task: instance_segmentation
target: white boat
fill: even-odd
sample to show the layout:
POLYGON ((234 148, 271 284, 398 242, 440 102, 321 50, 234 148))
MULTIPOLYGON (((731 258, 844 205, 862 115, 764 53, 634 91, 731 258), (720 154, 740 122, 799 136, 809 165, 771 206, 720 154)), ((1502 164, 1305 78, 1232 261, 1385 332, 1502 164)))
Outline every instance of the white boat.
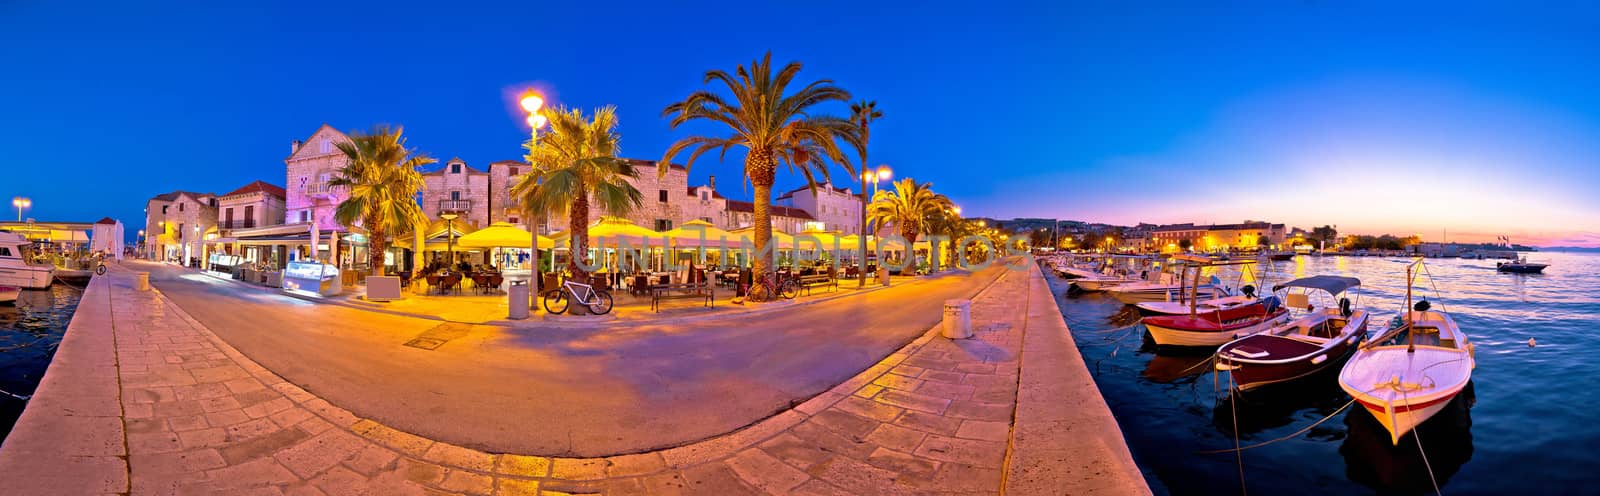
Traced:
POLYGON ((47 262, 34 262, 35 256, 31 242, 20 235, 8 232, 0 232, 0 286, 15 287, 26 289, 38 289, 47 288, 53 280, 54 266, 47 262))
MULTIPOLYGON (((1342 369, 1339 378, 1339 385, 1389 431, 1392 443, 1398 445, 1401 438, 1440 411, 1469 384, 1475 363, 1474 347, 1447 313, 1431 310, 1426 300, 1407 311, 1402 322, 1358 350, 1342 369)), ((1412 281, 1413 269, 1420 261, 1408 266, 1408 281, 1412 281)), ((1412 299, 1408 286, 1407 303, 1412 299)))
MULTIPOLYGON (((1173 283, 1134 282, 1117 285, 1106 289, 1106 292, 1114 298, 1126 304, 1137 304, 1143 302, 1158 302, 1179 300, 1190 296, 1183 286, 1173 283)), ((1201 299, 1212 299, 1224 296, 1223 290, 1214 286, 1205 285, 1198 288, 1194 296, 1201 299)))
MULTIPOLYGON (((1180 301, 1154 301, 1152 302, 1141 302, 1136 304, 1140 314, 1146 316, 1188 314, 1191 306, 1186 302, 1180 301)), ((1195 305, 1198 312, 1209 312, 1231 308, 1255 302, 1257 298, 1250 295, 1240 294, 1198 301, 1195 305)))

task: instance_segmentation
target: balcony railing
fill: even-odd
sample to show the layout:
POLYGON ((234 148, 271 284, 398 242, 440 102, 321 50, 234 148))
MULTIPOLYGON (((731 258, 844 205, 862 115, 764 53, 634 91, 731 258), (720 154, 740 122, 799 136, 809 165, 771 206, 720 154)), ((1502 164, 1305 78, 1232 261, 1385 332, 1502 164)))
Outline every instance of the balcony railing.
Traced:
POLYGON ((256 223, 252 218, 247 220, 229 221, 225 221, 221 224, 224 229, 247 229, 256 227, 256 223))
POLYGON ((453 212, 460 213, 469 212, 471 209, 471 200, 439 200, 439 212, 453 212))
POLYGON ((304 187, 304 194, 308 196, 315 196, 328 195, 332 194, 340 189, 338 186, 333 186, 326 182, 317 182, 313 183, 307 183, 304 187))

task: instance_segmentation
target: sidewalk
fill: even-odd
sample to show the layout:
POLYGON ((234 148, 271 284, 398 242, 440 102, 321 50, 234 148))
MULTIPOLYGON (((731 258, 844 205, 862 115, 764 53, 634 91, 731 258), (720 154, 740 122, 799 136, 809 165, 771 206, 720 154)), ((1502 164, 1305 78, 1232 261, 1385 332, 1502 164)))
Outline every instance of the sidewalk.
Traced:
MULTIPOLYGON (((120 271, 94 280, 35 399, 0 452, 0 473, 9 494, 855 494, 1000 493, 1009 460, 1028 460, 1034 449, 1013 436, 1028 423, 1050 419, 1016 411, 1019 378, 1028 385, 1035 356, 1062 356, 1060 350, 1044 347, 1066 329, 1049 298, 1037 272, 1009 272, 973 301, 974 340, 952 341, 937 336, 937 328, 847 381, 791 409, 726 435, 676 448, 603 458, 567 458, 485 453, 408 434, 357 416, 285 381, 236 351, 158 293, 131 290, 132 274, 120 271), (1052 334, 1037 347, 1027 334, 1031 328, 1052 334)), ((1076 457, 1128 458, 1119 434, 1063 429, 1040 431, 1038 442, 1069 450, 1068 434, 1117 444, 1084 451, 1076 457)), ((1083 477, 1044 479, 1042 493, 1077 493, 1083 477)), ((1138 473, 1111 462, 1100 477, 1133 477, 1135 492, 1147 492, 1138 473)), ((1104 407, 1091 383, 1058 394, 1087 395, 1104 407)), ((1038 399, 1025 389, 1024 406, 1038 399)))

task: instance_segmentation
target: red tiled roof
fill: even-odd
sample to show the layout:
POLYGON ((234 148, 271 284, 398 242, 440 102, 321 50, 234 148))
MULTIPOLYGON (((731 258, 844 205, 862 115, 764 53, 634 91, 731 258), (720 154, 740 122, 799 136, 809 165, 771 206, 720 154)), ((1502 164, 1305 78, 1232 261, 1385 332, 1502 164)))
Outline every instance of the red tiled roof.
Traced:
MULTIPOLYGON (((777 199, 784 199, 792 197, 796 193, 809 189, 809 186, 802 186, 786 192, 778 196, 777 199)), ((849 193, 849 187, 828 187, 839 193, 849 193)), ((819 189, 825 186, 819 184, 819 189)))
MULTIPOLYGON (((774 216, 779 216, 810 220, 814 220, 813 216, 804 210, 791 207, 773 205, 769 207, 769 213, 774 216)), ((727 210, 739 212, 754 212, 754 202, 749 202, 734 200, 727 200, 727 210)))
POLYGON ((109 224, 113 225, 117 223, 117 221, 109 217, 105 217, 100 220, 94 223, 97 224, 109 224))
POLYGON ((152 198, 155 200, 170 201, 175 200, 178 196, 186 194, 190 196, 198 198, 204 196, 215 196, 209 193, 201 193, 179 190, 158 195, 152 198))
POLYGON ((286 193, 284 188, 259 180, 257 180, 222 196, 225 197, 239 195, 256 192, 261 192, 280 199, 285 198, 286 193))
MULTIPOLYGON (((692 186, 687 188, 687 195, 691 197, 696 197, 696 191, 699 187, 692 186)), ((720 199, 724 198, 720 193, 713 189, 711 191, 711 196, 714 198, 720 199)))

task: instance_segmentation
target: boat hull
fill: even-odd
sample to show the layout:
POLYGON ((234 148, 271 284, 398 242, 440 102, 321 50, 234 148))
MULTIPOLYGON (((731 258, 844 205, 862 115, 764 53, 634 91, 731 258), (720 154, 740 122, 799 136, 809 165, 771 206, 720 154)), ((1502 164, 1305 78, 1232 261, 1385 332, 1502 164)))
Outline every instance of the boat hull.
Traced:
POLYGON ((1243 336, 1255 334, 1269 329, 1288 321, 1289 315, 1286 310, 1280 309, 1266 316, 1259 321, 1246 325, 1231 327, 1225 327, 1214 330, 1187 329, 1152 323, 1147 320, 1145 325, 1155 343, 1160 346, 1193 347, 1216 347, 1243 336))
MULTIPOLYGON (((1248 391, 1262 387, 1296 380, 1343 364, 1354 350, 1354 343, 1359 340, 1355 335, 1338 341, 1336 345, 1310 352, 1293 360, 1280 363, 1269 363, 1226 355, 1226 348, 1219 350, 1216 369, 1229 371, 1236 388, 1242 391, 1248 391)), ((1241 339, 1251 339, 1251 335, 1241 339)), ((1258 334, 1254 337, 1265 337, 1258 334)))
POLYGON ((14 304, 20 294, 20 289, 22 288, 7 286, 0 286, 0 305, 7 305, 14 304))
POLYGON ((1530 264, 1532 265, 1518 265, 1504 264, 1497 267, 1498 272, 1531 274, 1534 273, 1541 273, 1548 265, 1530 264))
POLYGON ((20 267, 0 267, 0 285, 11 287, 19 287, 25 289, 43 289, 49 287, 53 279, 53 271, 51 267, 31 266, 20 267))
MULTIPOLYGON (((1175 288, 1165 289, 1130 289, 1114 287, 1107 289, 1108 294, 1122 303, 1131 305, 1143 302, 1162 302, 1187 297, 1187 293, 1179 295, 1180 289, 1175 288)), ((1220 292, 1214 288, 1201 288, 1198 293, 1199 298, 1208 299, 1220 296, 1220 292)))

